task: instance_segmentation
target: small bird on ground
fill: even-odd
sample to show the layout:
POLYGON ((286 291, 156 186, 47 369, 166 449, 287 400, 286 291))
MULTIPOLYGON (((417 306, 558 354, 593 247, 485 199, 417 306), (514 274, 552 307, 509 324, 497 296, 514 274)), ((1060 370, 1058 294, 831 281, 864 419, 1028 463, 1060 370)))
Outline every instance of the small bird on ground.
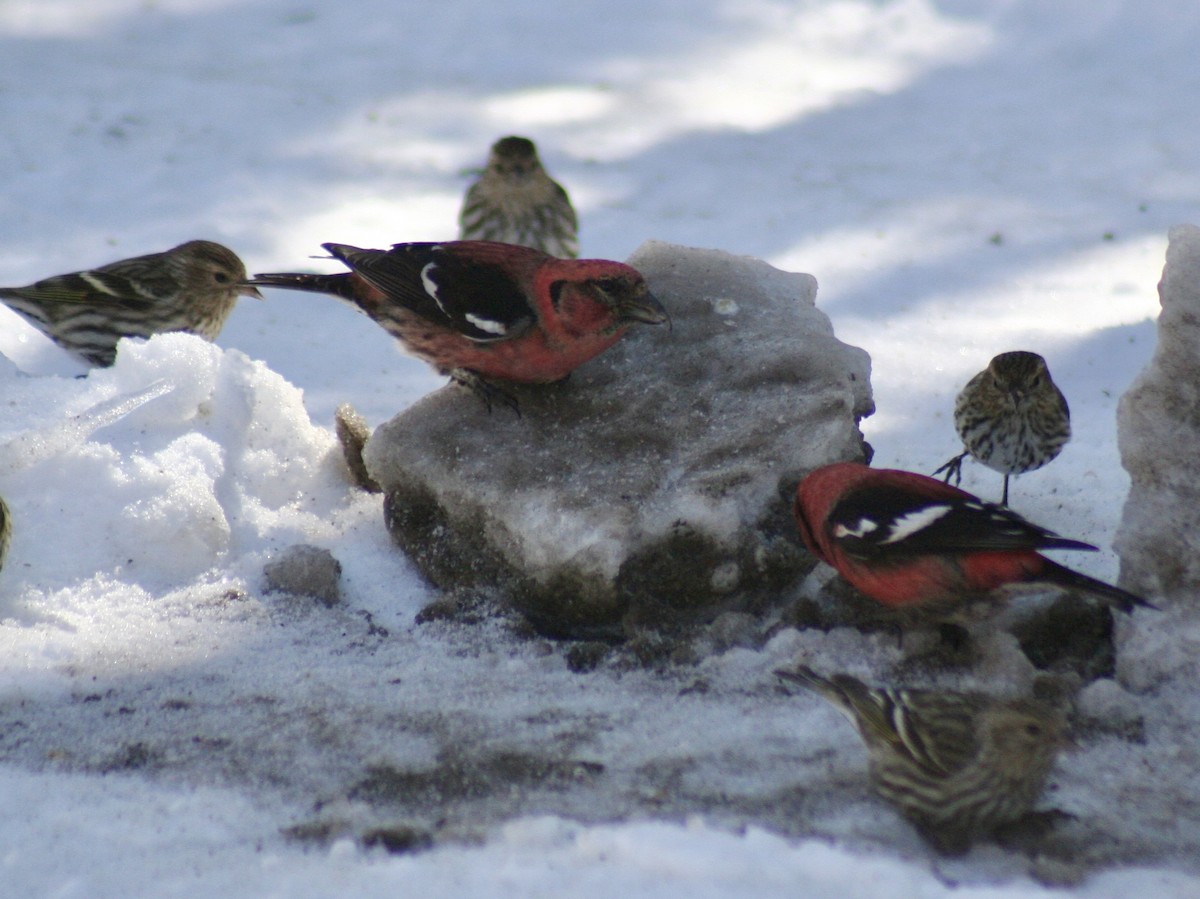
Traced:
POLYGON ((194 240, 162 252, 121 260, 93 269, 51 277, 24 287, 0 288, 0 299, 59 345, 90 366, 109 366, 115 361, 117 344, 121 337, 149 337, 158 333, 184 331, 214 341, 240 295, 262 298, 256 289, 245 283, 246 269, 239 257, 225 246, 206 240, 194 240))
POLYGON ((892 609, 939 614, 1012 583, 1042 582, 1084 591, 1127 612, 1138 606, 1154 607, 1141 597, 1069 569, 1039 554, 1038 549, 1097 550, 1093 545, 1063 537, 1030 522, 1005 506, 989 503, 933 477, 899 470, 873 469, 861 463, 847 462, 822 466, 805 477, 799 484, 792 512, 807 549, 865 595, 892 609))
POLYGON ((494 382, 542 384, 555 382, 614 344, 634 322, 661 324, 669 318, 636 269, 615 261, 559 259, 534 249, 487 241, 456 242, 395 244, 390 250, 366 249, 331 242, 322 245, 352 271, 330 275, 289 273, 259 274, 247 284, 329 293, 350 302, 382 326, 410 352, 479 394, 489 409, 494 397, 517 409, 516 401, 494 382))
POLYGON ((945 471, 946 483, 953 475, 960 484, 962 462, 969 455, 1004 476, 1002 504, 1007 505, 1009 477, 1040 468, 1056 458, 1071 436, 1070 415, 1067 401, 1052 379, 1044 358, 1032 352, 1014 351, 996 355, 986 368, 971 379, 956 398, 954 418, 956 428, 966 450, 935 471, 935 475, 945 471))
POLYGON ((578 257, 577 217, 566 191, 546 173, 541 163, 534 143, 525 137, 508 136, 493 143, 484 173, 467 190, 459 216, 460 240, 492 240, 534 248, 558 257, 573 258, 578 257))
POLYGON ((1050 707, 1031 699, 999 699, 982 694, 934 690, 872 688, 850 675, 839 674, 826 678, 802 665, 795 670, 778 670, 774 673, 822 696, 854 723, 869 752, 869 777, 876 794, 897 808, 937 850, 949 854, 965 853, 972 842, 1029 815, 1061 750, 1068 744, 1064 718, 1050 707))

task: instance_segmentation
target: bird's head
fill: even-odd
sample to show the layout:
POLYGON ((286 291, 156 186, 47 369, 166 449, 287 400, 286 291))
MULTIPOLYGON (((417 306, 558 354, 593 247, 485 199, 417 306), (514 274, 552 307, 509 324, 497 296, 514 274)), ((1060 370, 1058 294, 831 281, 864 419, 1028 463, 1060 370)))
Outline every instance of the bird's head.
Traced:
POLYGON ((668 313, 649 289, 642 275, 634 269, 621 263, 603 260, 561 260, 562 265, 572 271, 572 276, 553 281, 550 290, 552 303, 567 328, 579 332, 589 331, 610 333, 622 330, 632 323, 660 324, 671 322, 668 313))
POLYGON ((257 288, 247 282, 247 273, 244 263, 232 250, 220 244, 205 240, 195 240, 183 244, 164 254, 164 260, 176 268, 178 280, 199 295, 210 294, 240 295, 263 299, 257 288))
POLYGON ((1043 388, 1050 380, 1045 358, 1035 353, 1024 351, 1013 351, 1000 354, 993 358, 989 364, 988 370, 997 388, 1018 402, 1043 388))
POLYGON ((977 723, 980 744, 985 751, 993 753, 998 770, 1013 780, 1020 781, 1030 776, 1048 773, 1061 750, 1070 744, 1064 716, 1042 703, 1031 700, 1015 700, 999 704, 981 713, 977 723))
POLYGON ((503 176, 512 177, 524 177, 534 173, 542 168, 534 143, 527 138, 516 136, 509 136, 496 141, 491 148, 487 168, 491 171, 503 176))

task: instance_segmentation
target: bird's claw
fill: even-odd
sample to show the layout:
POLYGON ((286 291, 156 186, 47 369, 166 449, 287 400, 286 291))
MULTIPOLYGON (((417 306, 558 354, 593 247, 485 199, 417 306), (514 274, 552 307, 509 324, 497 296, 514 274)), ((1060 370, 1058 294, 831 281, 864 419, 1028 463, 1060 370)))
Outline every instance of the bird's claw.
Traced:
POLYGON ((452 380, 468 388, 482 400, 488 413, 492 414, 493 402, 498 402, 510 408, 520 418, 521 414, 518 400, 515 396, 500 388, 477 373, 466 369, 457 369, 450 373, 452 380))
POLYGON ((952 476, 955 478, 955 486, 960 486, 962 477, 961 470, 963 461, 969 454, 969 452, 963 452, 948 461, 932 473, 933 477, 945 472, 944 483, 949 483, 952 476))

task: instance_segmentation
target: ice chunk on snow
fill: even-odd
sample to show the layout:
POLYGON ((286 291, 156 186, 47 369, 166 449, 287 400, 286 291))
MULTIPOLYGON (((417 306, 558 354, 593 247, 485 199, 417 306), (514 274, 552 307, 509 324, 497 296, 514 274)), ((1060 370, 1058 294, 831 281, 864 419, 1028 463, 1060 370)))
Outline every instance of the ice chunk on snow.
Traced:
POLYGON ((802 474, 821 464, 864 455, 857 421, 872 411, 868 356, 836 339, 827 317, 814 306, 816 282, 810 275, 785 273, 752 258, 650 242, 630 258, 672 316, 672 329, 637 328, 605 354, 580 368, 566 384, 514 390, 522 406, 520 418, 501 408, 489 415, 469 392, 451 386, 380 427, 367 444, 365 458, 372 475, 388 492, 388 525, 425 574, 444 588, 473 583, 498 584, 523 611, 550 633, 582 633, 592 626, 613 624, 630 610, 697 610, 719 602, 730 608, 778 590, 810 564, 798 549, 787 496, 802 474))

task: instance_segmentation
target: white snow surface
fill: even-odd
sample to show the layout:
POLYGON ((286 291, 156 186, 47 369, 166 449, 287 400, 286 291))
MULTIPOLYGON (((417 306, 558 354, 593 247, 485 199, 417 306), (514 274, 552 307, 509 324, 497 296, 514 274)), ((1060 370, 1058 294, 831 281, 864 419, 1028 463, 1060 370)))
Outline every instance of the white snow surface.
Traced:
MULTIPOLYGON (((871 352, 877 414, 863 424, 879 465, 930 471, 959 449, 950 420, 954 395, 997 351, 1039 351, 1072 404, 1074 438, 1057 461, 1012 483, 1012 506, 1039 523, 1105 548, 1071 563, 1097 577, 1117 576, 1110 544, 1129 482, 1116 457, 1115 402, 1153 352, 1157 283, 1170 225, 1199 219, 1199 7, 1174 0, 677 0, 426 4, 375 0, 339 5, 285 0, 8 0, 0 5, 3 111, 0 281, 15 285, 204 237, 230 244, 255 272, 317 268, 324 240, 371 246, 453 237, 460 195, 496 136, 527 134, 580 210, 583 255, 623 259, 647 238, 758 256, 785 270, 813 272, 838 337, 871 352)), ((819 841, 698 819, 583 823, 567 817, 524 817, 486 829, 481 840, 396 857, 343 840, 308 849, 281 836, 336 777, 282 733, 276 751, 303 775, 291 787, 207 766, 203 754, 128 770, 105 760, 106 742, 69 717, 98 697, 178 684, 183 698, 240 727, 256 694, 329 716, 350 757, 416 763, 436 749, 409 734, 354 744, 355 722, 407 707, 465 712, 495 724, 559 706, 618 719, 632 755, 732 740, 776 754, 794 745, 837 753, 844 777, 866 777, 855 735, 815 701, 771 699, 772 670, 819 641, 824 665, 870 675, 869 641, 852 634, 781 635, 761 650, 735 649, 703 663, 717 689, 709 702, 683 701, 652 672, 570 674, 559 657, 493 628, 477 636, 413 624, 430 595, 384 532, 378 498, 350 491, 331 437, 334 406, 348 399, 376 426, 442 383, 376 326, 330 298, 272 291, 262 303, 243 299, 214 347, 179 334, 123 345, 116 367, 88 375, 15 315, 0 309, 0 451, 0 492, 11 507, 15 534, 0 581, 0 708, 7 722, 61 708, 62 745, 23 754, 20 728, 1 733, 0 895, 220 895, 737 896, 1040 896, 1050 891, 979 850, 947 874, 892 814, 856 795, 819 841), (343 607, 288 612, 261 588, 262 563, 295 542, 328 547, 343 565, 343 607), (855 839, 885 830, 907 849, 898 857, 855 839), (721 702, 743 690, 759 700, 721 702)), ((1078 896, 1197 895, 1200 875, 1151 863, 1098 874, 1072 889, 1078 896)), ((1064 793, 1081 809, 1119 820, 1123 801, 1088 778, 1080 760, 1064 793)), ((963 486, 996 499, 1000 477, 968 462, 963 486)), ((160 726, 161 708, 132 708, 130 741, 160 726)), ((1194 690, 1171 694, 1184 722, 1200 719, 1194 690)), ((1160 658, 1188 652, 1166 635, 1157 644, 1160 658)), ((1163 765, 1188 796, 1187 765, 1163 765)), ((1090 748, 1083 759, 1121 759, 1090 748)))

